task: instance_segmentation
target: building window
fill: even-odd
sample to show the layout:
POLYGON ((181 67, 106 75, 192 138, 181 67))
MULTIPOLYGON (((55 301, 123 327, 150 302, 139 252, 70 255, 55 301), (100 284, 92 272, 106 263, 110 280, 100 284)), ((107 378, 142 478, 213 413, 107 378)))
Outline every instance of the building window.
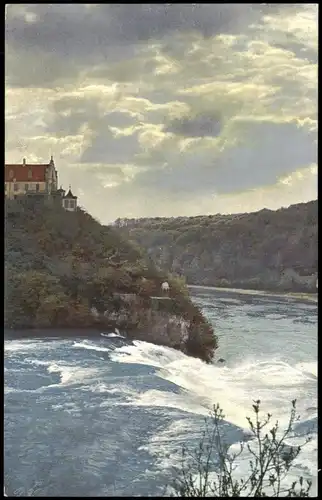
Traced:
POLYGON ((67 209, 74 210, 76 207, 76 200, 70 199, 65 199, 63 203, 64 203, 64 208, 67 209))
POLYGON ((18 183, 15 183, 14 186, 14 191, 18 191, 19 190, 19 186, 18 183))
POLYGON ((9 178, 12 179, 13 179, 14 175, 14 171, 12 170, 10 170, 9 173, 9 178))
POLYGON ((29 189, 29 184, 25 184, 25 191, 27 192, 29 189))
POLYGON ((39 192, 39 185, 37 182, 36 187, 36 192, 39 192))
POLYGON ((32 170, 29 170, 28 173, 28 179, 32 179, 32 170))

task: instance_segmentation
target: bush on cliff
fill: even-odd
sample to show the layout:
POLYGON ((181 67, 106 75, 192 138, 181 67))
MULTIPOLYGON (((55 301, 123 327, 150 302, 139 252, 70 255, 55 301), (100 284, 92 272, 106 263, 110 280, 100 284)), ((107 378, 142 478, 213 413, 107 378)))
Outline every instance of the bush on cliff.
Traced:
MULTIPOLYGON (((189 334, 192 342, 187 342, 185 353, 210 361, 216 345, 216 339, 210 326, 197 308, 191 301, 186 291, 176 280, 163 271, 158 270, 140 248, 127 240, 118 230, 101 224, 80 208, 75 212, 66 212, 60 205, 51 207, 27 198, 7 200, 5 208, 5 326, 14 328, 59 327, 88 327, 98 324, 92 313, 93 306, 102 313, 106 310, 122 313, 124 328, 133 329, 139 327, 151 302, 150 297, 154 295, 160 295, 161 285, 166 279, 171 285, 171 297, 169 313, 182 317, 190 322, 189 334), (124 294, 132 294, 140 298, 132 308, 117 298, 124 294)), ((106 320, 105 326, 114 326, 106 320)), ((160 342, 160 338, 150 339, 160 342)))

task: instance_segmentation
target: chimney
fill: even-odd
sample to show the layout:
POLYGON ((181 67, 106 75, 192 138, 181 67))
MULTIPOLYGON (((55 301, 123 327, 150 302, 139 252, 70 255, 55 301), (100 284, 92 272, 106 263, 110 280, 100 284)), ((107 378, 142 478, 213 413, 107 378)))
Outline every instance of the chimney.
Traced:
POLYGON ((27 159, 23 158, 23 163, 24 167, 26 164, 26 160, 27 159))

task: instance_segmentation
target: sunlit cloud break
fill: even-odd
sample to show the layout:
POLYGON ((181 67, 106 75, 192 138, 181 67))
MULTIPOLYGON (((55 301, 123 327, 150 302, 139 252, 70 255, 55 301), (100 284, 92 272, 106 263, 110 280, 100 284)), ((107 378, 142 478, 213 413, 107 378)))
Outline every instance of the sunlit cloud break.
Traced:
POLYGON ((228 213, 278 207, 317 198, 317 120, 318 4, 141 4, 126 5, 56 4, 9 4, 5 10, 6 38, 5 76, 6 86, 6 161, 17 163, 25 157, 30 161, 46 162, 53 153, 62 184, 71 184, 81 196, 81 204, 105 223, 126 216, 171 216, 221 212, 228 213))

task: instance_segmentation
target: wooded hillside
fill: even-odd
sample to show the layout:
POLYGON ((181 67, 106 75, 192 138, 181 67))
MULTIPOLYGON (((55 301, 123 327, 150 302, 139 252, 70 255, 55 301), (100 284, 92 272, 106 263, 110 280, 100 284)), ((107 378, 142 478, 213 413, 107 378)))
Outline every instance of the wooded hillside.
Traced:
POLYGON ((114 223, 125 235, 146 249, 150 257, 165 271, 185 276, 189 284, 197 284, 274 290, 315 291, 318 260, 318 201, 307 202, 274 211, 265 209, 258 212, 227 215, 214 215, 190 217, 131 219, 119 219, 114 223))

